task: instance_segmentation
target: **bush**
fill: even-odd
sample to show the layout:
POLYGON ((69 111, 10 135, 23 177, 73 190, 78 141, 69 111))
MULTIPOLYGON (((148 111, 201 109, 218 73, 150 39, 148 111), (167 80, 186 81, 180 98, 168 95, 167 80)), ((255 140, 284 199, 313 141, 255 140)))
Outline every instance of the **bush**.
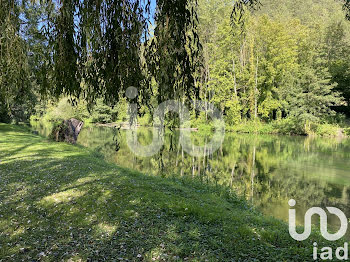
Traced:
POLYGON ((350 128, 345 128, 344 130, 343 128, 343 133, 347 136, 349 137, 350 135, 350 128))
POLYGON ((145 113, 143 116, 138 118, 138 121, 139 125, 144 126, 152 126, 152 117, 149 113, 145 113))
POLYGON ((290 117, 289 118, 285 118, 274 122, 272 124, 275 131, 275 133, 289 135, 306 135, 304 128, 304 127, 301 122, 294 118, 290 117))
POLYGON ((266 123, 259 121, 252 121, 242 122, 236 125, 230 126, 230 125, 225 128, 229 131, 240 133, 259 134, 274 134, 297 135, 306 135, 304 127, 300 121, 298 121, 294 118, 287 118, 279 120, 268 123, 266 123))
POLYGON ((95 106, 93 108, 93 112, 91 116, 92 122, 97 123, 110 123, 116 120, 118 114, 117 107, 112 107, 105 104, 104 104, 102 99, 98 99, 95 106))
POLYGON ((72 106, 72 105, 67 98, 62 98, 56 103, 52 103, 52 102, 47 105, 41 105, 39 109, 39 106, 36 111, 37 111, 36 115, 32 116, 31 120, 36 120, 34 121, 42 120, 46 122, 59 122, 67 119, 74 118, 78 119, 83 121, 89 117, 89 114, 86 108, 86 104, 83 102, 79 102, 76 106, 72 106))
POLYGON ((233 100, 229 100, 226 104, 227 107, 225 120, 229 125, 233 125, 237 124, 241 122, 241 106, 237 97, 233 100))
POLYGON ((250 121, 242 122, 238 124, 231 126, 227 126, 227 130, 230 131, 240 133, 259 134, 271 134, 275 133, 272 125, 261 122, 258 120, 254 121, 250 121))
POLYGON ((57 142, 62 141, 63 141, 65 137, 64 136, 64 132, 65 134, 68 129, 68 127, 63 123, 65 122, 55 122, 53 125, 52 130, 49 136, 49 138, 57 142))
POLYGON ((205 112, 200 112, 199 116, 197 118, 193 112, 191 115, 191 127, 195 128, 199 128, 201 126, 207 125, 207 121, 208 122, 206 119, 205 112))
POLYGON ((336 137, 338 135, 339 127, 335 125, 327 124, 321 124, 317 125, 315 132, 317 136, 330 137, 336 137))

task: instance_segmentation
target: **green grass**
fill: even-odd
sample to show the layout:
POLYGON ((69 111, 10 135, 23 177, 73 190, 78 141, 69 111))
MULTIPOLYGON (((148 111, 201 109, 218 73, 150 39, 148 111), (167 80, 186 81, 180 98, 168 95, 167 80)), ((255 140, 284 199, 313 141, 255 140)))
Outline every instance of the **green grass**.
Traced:
POLYGON ((289 235, 287 225, 281 221, 263 216, 243 200, 226 190, 183 180, 167 179, 149 176, 108 163, 85 148, 61 143, 56 143, 32 134, 20 127, 0 124, 0 261, 178 261, 312 261, 312 243, 317 240, 319 247, 329 245, 317 235, 313 235, 307 241, 301 242, 294 241, 289 235))

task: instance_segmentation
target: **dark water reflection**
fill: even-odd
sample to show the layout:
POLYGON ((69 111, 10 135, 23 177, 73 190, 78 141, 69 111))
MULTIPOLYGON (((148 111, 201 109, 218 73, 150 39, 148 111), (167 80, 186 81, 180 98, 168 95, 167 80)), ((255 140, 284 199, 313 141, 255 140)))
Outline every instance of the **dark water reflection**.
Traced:
MULTIPOLYGON (((229 186, 239 194, 244 196, 264 213, 284 220, 288 222, 288 200, 294 198, 297 202, 297 222, 303 225, 303 218, 306 210, 314 206, 334 206, 342 210, 350 218, 349 198, 350 188, 350 140, 281 136, 226 134, 224 143, 220 149, 207 157, 193 157, 184 152, 178 142, 179 132, 166 131, 164 148, 157 154, 151 157, 145 158, 136 157, 128 148, 125 137, 125 131, 116 132, 114 128, 93 126, 84 128, 79 136, 78 143, 102 153, 106 159, 119 165, 155 175, 168 176, 185 176, 199 179, 205 183, 211 183, 229 186)), ((152 141, 152 132, 148 129, 139 130, 139 143, 146 145, 152 141)), ((43 135, 48 135, 51 127, 35 122, 32 127, 37 130, 43 135)), ((330 226, 334 229, 338 229, 339 221, 334 215, 328 216, 330 226)), ((208 137, 195 133, 192 135, 198 144, 202 146, 208 137)))

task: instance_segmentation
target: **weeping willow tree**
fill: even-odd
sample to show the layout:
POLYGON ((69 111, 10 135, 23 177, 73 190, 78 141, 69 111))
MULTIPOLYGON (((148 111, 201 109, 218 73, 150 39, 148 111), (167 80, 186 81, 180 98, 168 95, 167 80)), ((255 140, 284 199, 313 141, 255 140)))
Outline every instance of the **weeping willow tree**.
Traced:
POLYGON ((21 21, 20 16, 21 10, 17 3, 13 1, 0 1, 0 121, 7 122, 14 118, 17 120, 22 120, 28 116, 33 108, 33 106, 26 107, 28 100, 33 100, 33 84, 28 62, 27 45, 25 41, 20 35, 21 21))
POLYGON ((350 0, 344 0, 344 8, 343 8, 346 13, 346 17, 349 21, 350 19, 350 0))
MULTIPOLYGON (((147 100, 152 95, 156 95, 159 101, 174 99, 198 95, 195 85, 195 69, 199 66, 197 56, 202 52, 197 32, 197 0, 156 0, 156 7, 153 11, 151 0, 61 0, 57 1, 1 0, 0 5, 0 98, 3 104, 10 105, 8 97, 23 94, 30 86, 28 81, 30 73, 26 61, 29 54, 25 38, 21 34, 21 29, 24 22, 21 16, 21 8, 28 3, 40 5, 43 11, 40 21, 36 21, 44 40, 45 49, 41 62, 36 64, 35 77, 41 88, 42 93, 52 97, 57 97, 63 94, 76 99, 84 99, 91 104, 102 96, 107 103, 116 103, 130 86, 138 87, 140 96, 134 101, 147 100), (154 79, 158 86, 157 94, 152 94, 151 83, 154 79)), ((244 11, 259 8, 260 0, 236 0, 232 12, 232 21, 237 24, 244 23, 244 11)), ((350 10, 350 0, 345 0, 345 10, 350 10)))
MULTIPOLYGON (((195 69, 194 57, 198 55, 200 48, 197 32, 196 0, 181 0, 175 1, 157 0, 155 14, 151 8, 151 0, 121 0, 117 1, 107 0, 61 0, 59 1, 40 1, 41 5, 45 6, 45 18, 38 26, 42 27, 42 32, 47 38, 47 53, 41 66, 45 69, 40 77, 43 90, 49 95, 57 97, 62 94, 77 98, 83 97, 90 102, 95 101, 97 97, 103 97, 108 102, 116 102, 129 86, 138 87, 143 94, 150 94, 149 85, 151 75, 159 85, 158 96, 160 100, 188 95, 194 90, 194 80, 193 73, 195 69), (146 58, 146 62, 142 63, 143 54, 146 58), (151 29, 151 25, 156 27, 151 29)), ((1 1, 1 16, 2 26, 7 23, 16 28, 10 33, 2 28, 2 34, 14 37, 20 32, 20 26, 21 22, 19 8, 25 1, 1 1), (17 12, 16 20, 11 20, 12 14, 17 12)), ((1 44, 1 50, 5 51, 5 45, 1 44)))
POLYGON ((48 27, 54 26, 49 35, 52 43, 53 76, 54 84, 53 95, 65 94, 75 97, 82 97, 91 102, 95 101, 97 97, 103 97, 107 103, 115 103, 125 92, 128 87, 133 86, 138 88, 142 98, 148 98, 150 94, 150 76, 154 77, 160 85, 158 99, 175 98, 193 89, 193 74, 194 69, 193 58, 199 48, 198 37, 196 33, 196 3, 187 0, 177 1, 158 0, 153 21, 151 10, 151 0, 140 0, 118 1, 106 0, 68 1, 62 0, 56 7, 54 18, 48 27), (156 25, 154 30, 150 28, 151 22, 156 25), (147 58, 142 62, 144 54, 147 58))

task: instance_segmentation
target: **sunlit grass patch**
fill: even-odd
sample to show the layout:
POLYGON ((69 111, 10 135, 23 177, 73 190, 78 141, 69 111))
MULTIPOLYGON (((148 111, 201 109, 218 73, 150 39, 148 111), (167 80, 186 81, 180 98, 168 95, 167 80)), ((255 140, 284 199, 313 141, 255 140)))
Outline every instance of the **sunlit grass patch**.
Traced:
POLYGON ((117 225, 109 224, 105 222, 104 222, 97 224, 94 228, 94 232, 97 237, 102 237, 102 238, 106 237, 110 237, 111 236, 116 232, 118 227, 117 225))
POLYGON ((297 243, 289 237, 287 225, 277 220, 264 217, 245 201, 221 187, 206 185, 181 179, 169 179, 149 176, 104 162, 101 158, 97 158, 87 149, 62 143, 49 142, 43 138, 34 136, 19 128, 0 124, 0 257, 0 261, 171 261, 236 261, 253 260, 280 261, 292 259, 296 261, 306 261, 312 257, 312 242, 316 239, 320 246, 323 240, 317 235, 312 236, 309 243, 297 243))
POLYGON ((86 192, 75 189, 72 189, 53 194, 49 196, 43 198, 40 202, 40 203, 45 205, 49 204, 53 204, 66 203, 71 201, 86 194, 86 192))

